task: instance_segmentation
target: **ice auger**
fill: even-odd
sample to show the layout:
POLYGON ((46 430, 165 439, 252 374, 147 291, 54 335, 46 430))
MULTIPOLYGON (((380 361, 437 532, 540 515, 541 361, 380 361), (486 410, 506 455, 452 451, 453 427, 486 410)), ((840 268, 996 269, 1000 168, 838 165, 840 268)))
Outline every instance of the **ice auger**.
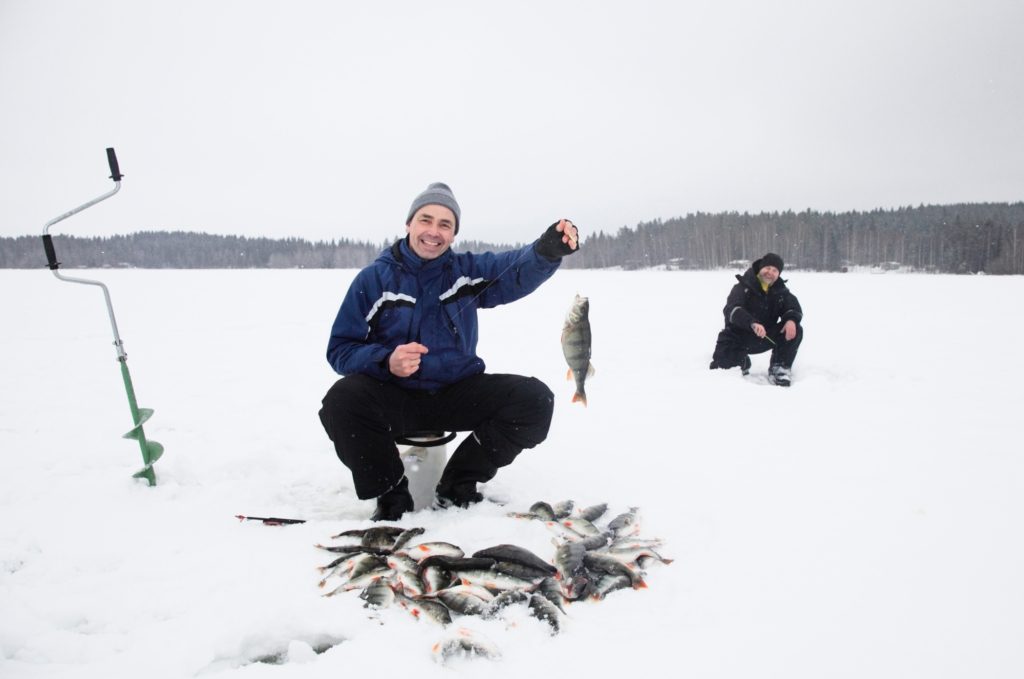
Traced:
POLYGON ((138 407, 133 385, 127 364, 127 355, 120 337, 108 289, 102 282, 62 275, 59 271, 60 263, 57 259, 52 239, 48 232, 52 226, 116 194, 120 189, 122 175, 119 170, 118 162, 113 148, 107 148, 106 152, 111 174, 110 178, 115 182, 114 189, 67 212, 45 224, 42 237, 49 268, 58 279, 68 282, 98 286, 103 291, 114 338, 114 342, 134 425, 123 437, 129 439, 133 439, 139 442, 144 463, 144 467, 132 476, 139 478, 145 478, 150 486, 154 486, 156 482, 153 465, 162 455, 164 450, 161 444, 146 438, 143 425, 154 414, 152 409, 138 407))

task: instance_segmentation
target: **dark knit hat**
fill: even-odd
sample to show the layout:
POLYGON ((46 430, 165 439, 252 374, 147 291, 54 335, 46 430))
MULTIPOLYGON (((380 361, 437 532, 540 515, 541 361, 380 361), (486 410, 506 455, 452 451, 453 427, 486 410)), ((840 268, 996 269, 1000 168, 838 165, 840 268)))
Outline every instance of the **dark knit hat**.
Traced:
POLYGON ((417 211, 426 205, 435 204, 451 209, 455 217, 455 234, 458 234, 461 214, 460 208, 450 187, 440 181, 431 184, 414 199, 408 213, 406 225, 408 225, 417 211))
POLYGON ((755 272, 756 273, 766 266, 774 266, 780 273, 783 271, 784 265, 782 258, 778 255, 774 253, 768 253, 754 262, 752 267, 755 272))

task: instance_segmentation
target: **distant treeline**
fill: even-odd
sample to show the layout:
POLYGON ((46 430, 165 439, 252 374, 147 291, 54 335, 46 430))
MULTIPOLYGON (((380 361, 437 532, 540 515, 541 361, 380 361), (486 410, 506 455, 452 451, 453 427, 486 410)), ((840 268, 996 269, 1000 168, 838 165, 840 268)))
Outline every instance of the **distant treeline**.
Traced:
MULTIPOLYGON (((1024 202, 923 206, 861 212, 698 213, 679 218, 640 223, 634 228, 623 226, 615 234, 588 233, 582 224, 582 251, 565 261, 567 268, 646 268, 658 266, 681 269, 709 269, 741 266, 770 250, 781 255, 790 269, 837 271, 850 267, 906 268, 920 271, 954 273, 1024 274, 1024 202)), ((58 257, 65 268, 137 267, 142 268, 359 268, 371 262, 391 241, 375 244, 344 239, 313 242, 296 238, 278 239, 223 236, 189 232, 142 232, 122 236, 83 238, 58 234, 53 237, 58 257)), ((0 268, 37 268, 47 266, 40 236, 0 238, 0 268)), ((462 251, 504 250, 511 245, 458 240, 455 248, 462 251)))
POLYGON ((590 268, 616 266, 635 269, 667 264, 670 268, 713 269, 748 262, 769 251, 781 254, 788 268, 835 271, 855 266, 892 268, 903 267, 921 271, 955 273, 1024 274, 1024 202, 925 206, 863 212, 798 212, 692 214, 685 217, 637 224, 635 230, 624 227, 614 234, 598 233, 585 239, 580 253, 566 261, 568 266, 590 268))
MULTIPOLYGON (((97 268, 108 267, 177 269, 264 268, 360 268, 378 255, 384 245, 342 239, 315 243, 299 238, 276 239, 257 237, 229 236, 179 231, 169 232, 157 231, 107 237, 82 237, 54 234, 53 241, 58 260, 65 268, 97 268)), ((47 266, 41 235, 0 239, 0 268, 34 268, 47 266)))

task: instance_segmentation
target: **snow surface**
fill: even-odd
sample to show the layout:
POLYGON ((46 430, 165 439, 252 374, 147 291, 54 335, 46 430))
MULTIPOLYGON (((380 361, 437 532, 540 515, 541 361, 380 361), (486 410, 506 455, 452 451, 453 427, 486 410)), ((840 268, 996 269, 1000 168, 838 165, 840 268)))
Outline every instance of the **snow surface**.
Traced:
MULTIPOLYGON (((535 374, 553 387, 557 403, 551 435, 484 488, 510 505, 410 514, 400 524, 427 528, 424 538, 453 542, 470 551, 508 541, 553 556, 552 535, 541 525, 504 516, 538 500, 611 504, 610 513, 640 507, 643 536, 662 538, 673 563, 648 568, 648 589, 613 592, 605 601, 573 604, 557 637, 531 616, 465 623, 499 646, 502 658, 435 663, 430 649, 443 630, 397 609, 370 614, 355 594, 322 598, 315 568, 331 559, 313 544, 343 530, 367 526, 373 503, 358 500, 317 419, 320 398, 336 378, 323 358, 329 327, 354 271, 83 271, 109 284, 140 405, 157 410, 145 432, 167 448, 153 489, 131 478, 141 459, 136 443, 118 438, 132 426, 100 290, 61 283, 45 271, 0 271, 0 586, 0 677, 246 677, 439 676, 635 676, 656 671, 682 677, 1024 677, 1024 471, 1019 440, 1024 370, 1015 348, 1024 331, 1024 277, 784 273, 806 310, 805 341, 788 391, 707 367, 733 272, 561 271, 529 299, 482 314, 480 351, 491 371, 535 374), (565 312, 577 292, 590 297, 596 374, 588 383, 589 408, 573 403, 558 339, 565 312), (306 518, 307 524, 277 528, 235 520, 236 513, 306 518)), ((765 373, 768 355, 754 356, 754 373, 765 373)))

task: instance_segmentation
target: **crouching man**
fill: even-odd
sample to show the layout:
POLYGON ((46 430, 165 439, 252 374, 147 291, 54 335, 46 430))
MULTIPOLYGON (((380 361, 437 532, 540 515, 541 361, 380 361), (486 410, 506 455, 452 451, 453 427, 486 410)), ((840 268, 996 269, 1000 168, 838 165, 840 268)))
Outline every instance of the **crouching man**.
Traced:
POLYGON ((567 219, 554 223, 534 242, 520 249, 498 253, 454 253, 450 248, 460 228, 461 211, 449 186, 435 182, 413 200, 406 219, 406 235, 355 276, 339 309, 328 344, 327 360, 342 377, 326 394, 319 416, 340 460, 350 469, 359 499, 377 498, 372 520, 397 520, 414 506, 395 441, 396 437, 426 431, 473 432, 454 450, 436 489, 435 507, 467 506, 483 499, 476 485, 488 481, 524 449, 535 447, 547 437, 553 410, 551 389, 534 377, 485 373, 485 362, 477 356, 478 310, 512 302, 533 292, 560 267, 561 258, 578 250, 577 228, 567 219))
POLYGON ((768 379, 775 385, 787 387, 791 385, 791 369, 803 336, 801 324, 802 310, 798 300, 789 290, 784 280, 780 278, 784 265, 782 258, 774 253, 768 253, 759 259, 742 275, 736 275, 737 282, 729 293, 724 310, 725 326, 718 336, 710 369, 727 369, 738 366, 745 376, 752 365, 749 355, 771 351, 768 379))

